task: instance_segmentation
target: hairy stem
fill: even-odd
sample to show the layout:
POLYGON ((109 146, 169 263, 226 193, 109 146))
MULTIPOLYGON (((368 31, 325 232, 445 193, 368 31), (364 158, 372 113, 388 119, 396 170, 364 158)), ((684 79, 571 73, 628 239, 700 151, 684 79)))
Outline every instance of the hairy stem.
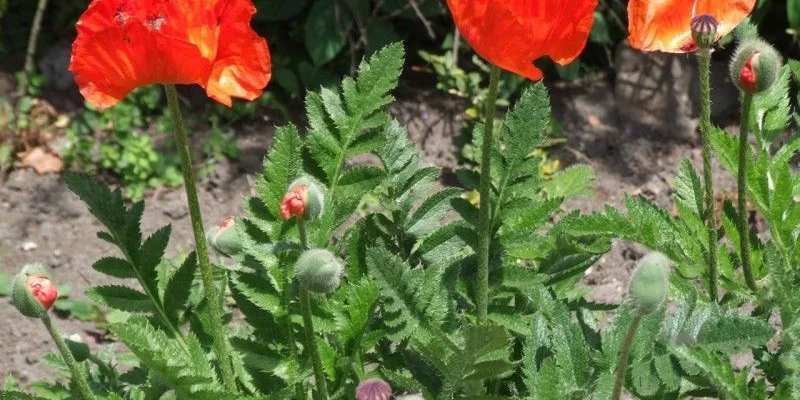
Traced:
POLYGON ((738 208, 739 212, 737 224, 740 238, 740 253, 742 270, 744 275, 747 286, 755 293, 757 290, 757 286, 751 270, 751 259, 750 252, 747 204, 746 200, 747 186, 748 137, 749 127, 749 117, 752 100, 752 94, 746 92, 742 92, 739 139, 739 158, 737 179, 738 181, 738 208))
POLYGON ((321 400, 327 400, 328 396, 326 379, 321 360, 314 330, 310 302, 310 294, 308 289, 305 285, 301 285, 300 292, 300 303, 307 342, 307 348, 313 364, 313 368, 317 393, 314 399, 321 400))
MULTIPOLYGON (((299 363, 300 361, 297 349, 291 317, 292 315, 291 310, 292 286, 292 273, 293 269, 291 263, 285 263, 286 265, 284 272, 283 286, 284 306, 286 310, 286 314, 284 322, 286 327, 287 337, 287 345, 288 345, 291 357, 299 363)), ((306 398, 300 383, 295 383, 295 397, 299 400, 306 398)))
POLYGON ((718 298, 718 273, 717 260, 718 238, 716 231, 717 223, 716 200, 714 195, 710 139, 712 127, 710 115, 710 72, 711 50, 707 48, 701 48, 697 53, 699 67, 700 97, 701 106, 700 129, 702 140, 702 153, 704 173, 705 205, 705 218, 708 234, 708 290, 711 300, 715 302, 718 298))
POLYGON ((232 393, 237 393, 237 389, 229 352, 227 340, 222 324, 223 314, 221 296, 218 292, 209 258, 195 180, 194 172, 187 140, 186 128, 182 119, 178 102, 176 89, 174 85, 169 84, 165 86, 168 105, 173 122, 176 145, 180 154, 184 184, 193 231, 196 248, 196 252, 206 298, 210 306, 210 333, 212 337, 214 351, 222 373, 222 379, 226 389, 232 393))
POLYGON ((620 398, 625 379, 630 351, 632 347, 633 341, 643 316, 638 312, 636 312, 629 326, 623 343, 620 351, 615 373, 614 383, 611 400, 619 400, 620 398))
POLYGON ((66 363, 72 375, 72 380, 77 384, 79 392, 84 400, 94 400, 95 398, 83 370, 73 356, 66 343, 58 331, 53 325, 48 313, 42 317, 42 320, 49 333, 53 339, 58 349, 66 363))
POLYGON ((297 226, 299 233, 300 241, 302 246, 304 250, 308 250, 308 240, 307 231, 306 231, 304 218, 300 216, 297 216, 297 226))
POLYGON ((491 157, 494 143, 493 130, 496 111, 495 103, 497 96, 500 73, 500 69, 493 65, 490 74, 489 92, 485 101, 485 115, 483 140, 481 148, 481 165, 479 191, 480 196, 479 223, 479 233, 477 254, 478 260, 478 280, 476 290, 477 322, 482 325, 487 322, 488 309, 489 273, 489 253, 491 244, 492 228, 490 210, 491 184, 491 157))

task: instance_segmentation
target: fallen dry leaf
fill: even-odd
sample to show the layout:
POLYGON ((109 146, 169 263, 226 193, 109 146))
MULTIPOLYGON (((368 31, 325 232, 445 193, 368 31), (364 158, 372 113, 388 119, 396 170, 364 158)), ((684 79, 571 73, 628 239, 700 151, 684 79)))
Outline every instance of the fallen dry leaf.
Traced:
POLYGON ((41 147, 35 147, 25 153, 21 153, 19 156, 23 166, 32 167, 37 173, 42 174, 57 172, 61 171, 63 167, 63 161, 56 155, 41 147))

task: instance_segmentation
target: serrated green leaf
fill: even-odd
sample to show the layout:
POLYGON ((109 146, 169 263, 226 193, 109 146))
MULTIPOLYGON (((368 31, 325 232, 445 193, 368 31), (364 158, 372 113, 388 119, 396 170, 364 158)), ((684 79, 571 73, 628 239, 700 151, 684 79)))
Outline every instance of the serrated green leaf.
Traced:
POLYGON ((543 133, 548 123, 550 115, 549 97, 545 86, 542 82, 538 82, 524 91, 512 111, 507 114, 505 123, 506 129, 503 136, 506 146, 503 152, 508 163, 507 168, 513 170, 544 141, 543 133))
POLYGON ((137 274, 135 269, 128 261, 114 257, 104 257, 93 264, 93 269, 110 276, 123 279, 130 278, 136 278, 137 274))
POLYGON ((696 215, 700 216, 704 215, 703 188, 697 173, 689 160, 685 159, 681 164, 676 181, 676 201, 696 215))
POLYGON ((145 294, 134 289, 123 286, 110 285, 108 286, 99 286, 90 288, 86 292, 87 297, 103 305, 119 310, 129 312, 154 312, 152 300, 145 294))
POLYGON ((369 279, 365 278, 358 282, 344 287, 336 293, 333 300, 338 307, 334 308, 334 319, 339 340, 344 343, 349 354, 356 350, 373 316, 379 297, 378 287, 369 279))
POLYGON ((380 290, 381 297, 385 298, 382 307, 384 311, 382 322, 389 328, 388 337, 396 339, 405 339, 412 335, 420 340, 424 340, 430 327, 440 327, 448 312, 449 304, 448 294, 442 284, 442 275, 444 271, 440 268, 411 268, 403 261, 383 247, 376 247, 367 252, 367 264, 370 275, 380 290))
POLYGON ((196 253, 192 252, 186 258, 180 267, 173 273, 168 282, 165 289, 164 294, 163 306, 168 318, 178 325, 180 314, 186 309, 195 276, 197 265, 196 253))
MULTIPOLYGON (((717 355, 709 351, 699 348, 689 348, 681 346, 670 346, 670 351, 683 360, 701 369, 702 373, 726 399, 729 398, 735 400, 749 400, 753 399, 748 392, 745 382, 737 378, 737 374, 733 369, 727 357, 722 359, 717 355)), ((745 371, 738 374, 745 374, 748 372, 745 371)))
POLYGON ((448 188, 435 193, 426 198, 410 217, 406 223, 406 231, 413 235, 419 235, 430 231, 435 228, 449 210, 450 200, 462 192, 456 188, 448 188))
POLYGON ((592 196, 592 190, 588 187, 596 178, 592 168, 586 165, 575 165, 568 168, 555 174, 541 185, 542 189, 547 195, 548 198, 560 198, 569 199, 584 196, 592 196))
POLYGON ((148 323, 140 319, 132 319, 128 322, 110 324, 109 329, 116 336, 150 369, 166 382, 178 393, 189 398, 198 398, 210 394, 223 395, 222 389, 216 379, 214 371, 207 359, 199 342, 190 332, 183 340, 184 345, 177 339, 171 338, 161 331, 153 329, 148 323))
POLYGON ((145 284, 156 286, 154 281, 155 277, 154 271, 161 261, 164 255, 171 233, 171 225, 167 225, 158 230, 145 240, 140 249, 135 260, 141 277, 145 284))
POLYGON ((744 316, 736 314, 723 314, 711 318, 701 327, 697 340, 697 344, 710 351, 718 351, 728 353, 734 353, 743 350, 763 346, 771 339, 775 332, 774 328, 767 322, 757 318, 744 316))
POLYGON ((273 217, 280 216, 280 203, 291 181, 297 177, 302 171, 302 165, 301 154, 302 142, 295 126, 289 125, 277 129, 272 147, 264 161, 264 173, 257 176, 257 186, 260 197, 273 217))

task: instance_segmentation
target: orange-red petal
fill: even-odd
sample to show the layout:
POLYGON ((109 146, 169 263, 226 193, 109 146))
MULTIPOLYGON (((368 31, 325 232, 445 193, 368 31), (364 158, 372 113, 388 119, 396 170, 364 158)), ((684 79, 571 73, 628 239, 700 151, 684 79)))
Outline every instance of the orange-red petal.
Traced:
POLYGON ((628 4, 629 32, 629 43, 634 48, 647 51, 659 51, 675 53, 683 53, 692 48, 693 41, 691 34, 690 22, 693 17, 706 14, 715 18, 718 23, 717 32, 719 38, 728 34, 748 16, 754 7, 756 0, 665 0, 661 1, 643 0, 630 0, 628 4))
POLYGON ((452 15, 461 34, 474 50, 484 59, 502 68, 536 81, 542 77, 542 72, 532 64, 535 59, 547 56, 557 63, 563 65, 570 63, 579 55, 585 45, 593 23, 593 12, 597 4, 596 0, 446 0, 452 15))
POLYGON ((270 61, 266 42, 250 28, 249 23, 255 10, 250 0, 94 0, 78 22, 78 37, 74 43, 70 67, 85 98, 96 107, 103 108, 113 106, 135 88, 155 83, 174 84, 198 84, 206 88, 209 96, 226 105, 231 105, 231 96, 252 100, 260 95, 270 78, 270 61))
POLYGON ((257 35, 249 26, 249 21, 256 12, 255 8, 249 0, 231 0, 226 3, 222 2, 217 6, 224 6, 220 13, 219 48, 208 80, 205 86, 208 96, 230 107, 231 97, 236 97, 252 100, 258 97, 271 78, 271 61, 266 40, 257 35))

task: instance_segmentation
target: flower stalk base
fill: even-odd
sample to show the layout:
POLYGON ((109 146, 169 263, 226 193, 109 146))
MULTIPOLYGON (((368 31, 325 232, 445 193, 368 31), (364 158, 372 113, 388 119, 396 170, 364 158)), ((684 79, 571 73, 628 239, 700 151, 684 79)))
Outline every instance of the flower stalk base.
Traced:
POLYGON ((496 109, 495 103, 497 96, 500 74, 500 69, 493 65, 490 74, 489 92, 485 101, 485 115, 483 141, 481 148, 481 162, 479 192, 480 196, 478 249, 477 253, 478 261, 478 279, 476 291, 477 321, 479 325, 487 322, 488 309, 489 263, 492 231, 490 210, 491 184, 491 158, 494 140, 493 132, 496 109))
POLYGON ((710 114, 710 72, 711 48, 702 48, 697 52, 699 72, 701 109, 700 128, 702 140, 702 149, 704 184, 705 220, 708 236, 708 252, 707 256, 708 268, 708 292, 712 301, 716 302, 718 298, 718 271, 717 260, 718 238, 716 230, 717 222, 716 200, 714 195, 710 137, 712 128, 710 114))
POLYGON ((214 350, 222 375, 222 379, 226 389, 232 393, 237 393, 237 390, 226 337, 222 324, 223 311, 221 307, 222 302, 214 279, 212 267, 209 258, 198 197, 191 157, 187 141, 186 129, 181 116, 175 85, 165 85, 167 101, 174 126, 174 135, 177 147, 180 154, 184 184, 196 248, 196 253, 203 283, 203 288, 210 305, 211 320, 210 327, 214 350))

